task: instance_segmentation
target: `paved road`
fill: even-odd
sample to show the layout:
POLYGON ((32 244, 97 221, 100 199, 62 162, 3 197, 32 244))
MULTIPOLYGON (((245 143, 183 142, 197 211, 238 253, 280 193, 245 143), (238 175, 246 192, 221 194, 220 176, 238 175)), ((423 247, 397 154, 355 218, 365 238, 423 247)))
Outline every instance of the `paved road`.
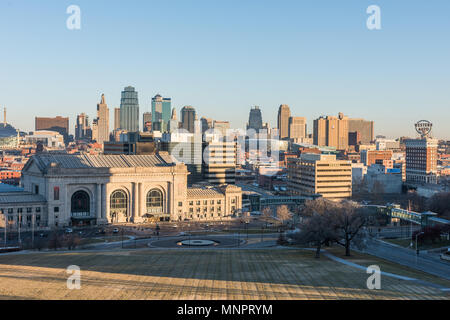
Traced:
POLYGON ((410 238, 412 233, 420 229, 420 226, 416 225, 411 226, 391 227, 378 228, 374 227, 370 227, 368 230, 371 235, 381 238, 410 238))
POLYGON ((414 250, 407 249, 391 245, 375 239, 370 239, 367 243, 367 247, 362 251, 381 258, 406 266, 426 272, 446 279, 450 280, 450 263, 432 257, 425 253, 422 253, 417 256, 414 250))
MULTIPOLYGON (((153 237, 149 239, 124 240, 124 247, 128 249, 134 248, 134 244, 137 247, 162 240, 171 240, 175 241, 180 240, 196 239, 217 238, 237 239, 237 233, 235 234, 225 234, 197 236, 185 237, 187 236, 175 236, 153 237)), ((249 235, 249 239, 254 239, 258 241, 246 244, 244 240, 246 240, 248 236, 241 234, 240 236, 241 242, 239 246, 234 246, 233 248, 237 249, 252 248, 250 249, 264 248, 276 245, 276 240, 279 234, 273 233, 268 233, 263 236, 263 240, 261 243, 261 235, 257 234, 253 234, 249 235)), ((118 249, 122 247, 122 242, 112 242, 110 243, 97 243, 83 246, 84 249, 95 250, 107 250, 118 249)), ((191 249, 189 248, 179 247, 178 249, 191 249)), ((203 249, 209 247, 202 247, 203 249)))

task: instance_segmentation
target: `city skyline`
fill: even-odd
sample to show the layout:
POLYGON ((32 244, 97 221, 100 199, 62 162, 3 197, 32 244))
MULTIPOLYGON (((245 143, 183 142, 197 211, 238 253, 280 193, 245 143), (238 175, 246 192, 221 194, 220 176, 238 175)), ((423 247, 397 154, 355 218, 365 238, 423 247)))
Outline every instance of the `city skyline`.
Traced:
POLYGON ((368 0, 294 0, 160 1, 60 0, 56 1, 0 0, 0 114, 0 249, 0 297, 4 300, 148 300, 146 309, 160 311, 169 318, 263 318, 288 319, 299 306, 297 300, 450 300, 450 271, 450 79, 450 1, 368 0))
POLYGON ((100 1, 95 2, 79 1, 82 17, 81 30, 68 30, 65 24, 69 2, 63 1, 57 5, 10 2, 0 4, 0 38, 5 46, 15 49, 0 52, 1 61, 5 61, 0 82, 3 92, 0 105, 8 108, 8 122, 25 131, 32 131, 34 119, 23 117, 23 111, 33 111, 33 116, 69 116, 71 134, 78 114, 84 111, 91 119, 95 119, 95 104, 102 93, 107 96, 111 110, 120 106, 120 90, 131 84, 140 94, 141 113, 151 110, 151 99, 156 93, 173 98, 172 103, 179 111, 185 104, 194 106, 199 116, 230 121, 232 128, 244 128, 249 108, 255 105, 261 106, 264 121, 275 127, 278 105, 289 104, 292 114, 308 118, 308 128, 312 128, 312 121, 322 115, 334 115, 341 112, 353 118, 362 118, 376 121, 375 135, 381 134, 392 138, 415 135, 413 124, 424 118, 434 123, 434 136, 448 140, 450 132, 445 120, 450 117, 450 94, 445 86, 450 82, 449 44, 442 40, 450 26, 446 13, 450 8, 447 1, 436 1, 433 6, 405 1, 376 1, 382 11, 382 30, 371 31, 366 28, 367 8, 372 2, 337 4, 330 1, 321 1, 320 5, 285 1, 280 4, 268 4, 260 8, 255 1, 218 3, 201 2, 195 9, 181 2, 171 4, 151 2, 126 6, 100 1), (131 50, 121 51, 117 40, 122 37, 129 40, 131 50), (173 19, 167 22, 163 16, 147 16, 156 11, 170 11, 173 19), (165 51, 154 50, 152 39, 164 41, 165 51), (35 36, 46 33, 46 39, 35 36), (197 18, 184 21, 186 16, 197 18), (96 50, 100 42, 102 50, 96 50))

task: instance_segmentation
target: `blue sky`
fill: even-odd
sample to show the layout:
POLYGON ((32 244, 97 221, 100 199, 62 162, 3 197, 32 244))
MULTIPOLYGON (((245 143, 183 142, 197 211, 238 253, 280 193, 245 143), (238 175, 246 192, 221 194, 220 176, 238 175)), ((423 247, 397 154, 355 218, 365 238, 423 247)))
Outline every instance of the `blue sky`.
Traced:
POLYGON ((360 117, 375 120, 375 133, 395 137, 403 135, 415 136, 413 123, 424 118, 433 121, 435 136, 450 139, 450 1, 313 0, 309 1, 218 0, 112 1, 97 0, 45 1, 0 0, 0 105, 8 108, 8 122, 23 130, 34 130, 34 116, 70 116, 72 128, 77 113, 85 112, 93 118, 100 95, 104 93, 110 110, 120 105, 120 91, 127 85, 133 85, 139 93, 141 113, 150 110, 151 97, 158 93, 171 98, 178 113, 183 105, 193 105, 200 116, 230 121, 234 128, 245 126, 251 105, 261 106, 264 121, 275 127, 277 109, 280 104, 289 104, 294 115, 307 117, 311 133, 313 120, 321 115, 336 115, 340 110, 351 117, 360 117), (370 31, 366 28, 366 8, 373 4, 380 6, 382 30, 370 31), (81 30, 68 30, 66 9, 71 3, 81 7, 81 30))

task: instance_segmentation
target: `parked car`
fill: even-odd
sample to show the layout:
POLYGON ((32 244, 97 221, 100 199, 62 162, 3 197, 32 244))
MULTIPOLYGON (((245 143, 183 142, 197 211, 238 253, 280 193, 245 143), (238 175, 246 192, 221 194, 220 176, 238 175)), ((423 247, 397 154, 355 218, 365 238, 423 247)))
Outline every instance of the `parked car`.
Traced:
POLYGON ((447 252, 442 253, 440 256, 441 259, 446 261, 450 261, 450 247, 449 249, 448 247, 447 252))
POLYGON ((39 236, 41 238, 48 237, 48 235, 44 233, 40 233, 39 236))
POLYGON ((73 233, 73 230, 71 228, 67 228, 65 231, 65 233, 73 233))
POLYGON ((118 228, 114 228, 113 231, 113 233, 118 233, 119 231, 119 229, 118 228))
POLYGON ((188 236, 191 235, 185 232, 181 232, 177 235, 180 236, 188 236))

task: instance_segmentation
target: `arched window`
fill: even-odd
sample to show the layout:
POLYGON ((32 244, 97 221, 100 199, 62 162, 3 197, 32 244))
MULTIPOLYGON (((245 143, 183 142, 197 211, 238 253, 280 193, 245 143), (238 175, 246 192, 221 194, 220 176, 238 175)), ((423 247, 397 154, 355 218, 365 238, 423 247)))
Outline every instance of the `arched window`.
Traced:
POLYGON ((128 201, 127 196, 125 192, 121 190, 117 190, 112 193, 111 198, 110 205, 110 209, 113 210, 122 212, 127 210, 128 205, 128 201))
POLYGON ((85 213, 89 213, 90 211, 90 198, 87 192, 83 191, 77 191, 72 195, 71 202, 71 211, 74 213, 78 213, 82 212, 85 213))
POLYGON ((153 189, 147 193, 146 202, 147 212, 152 213, 158 213, 162 212, 163 204, 163 196, 161 191, 157 189, 153 189))

